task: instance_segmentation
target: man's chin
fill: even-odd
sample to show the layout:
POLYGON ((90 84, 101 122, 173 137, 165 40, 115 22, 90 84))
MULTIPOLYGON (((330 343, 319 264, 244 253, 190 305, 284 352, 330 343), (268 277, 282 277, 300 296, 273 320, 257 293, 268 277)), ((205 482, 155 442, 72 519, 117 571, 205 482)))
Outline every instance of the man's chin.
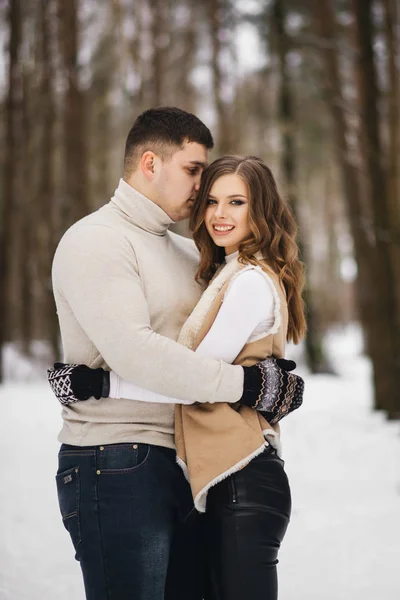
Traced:
POLYGON ((190 203, 187 203, 185 207, 184 207, 179 215, 176 220, 179 221, 185 220, 189 218, 190 216, 191 208, 193 203, 192 202, 188 202, 190 203))
POLYGON ((190 211, 186 213, 188 214, 182 214, 176 217, 178 218, 174 219, 175 222, 179 222, 184 221, 188 219, 190 215, 190 211))

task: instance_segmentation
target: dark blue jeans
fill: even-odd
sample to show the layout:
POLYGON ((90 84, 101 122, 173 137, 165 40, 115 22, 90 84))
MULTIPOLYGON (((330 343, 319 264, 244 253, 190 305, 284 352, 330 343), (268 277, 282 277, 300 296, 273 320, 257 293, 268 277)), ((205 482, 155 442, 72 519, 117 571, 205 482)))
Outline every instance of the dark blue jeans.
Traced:
POLYGON ((59 455, 59 467, 56 478, 59 502, 64 525, 70 534, 83 575, 87 600, 202 600, 203 562, 202 517, 194 510, 190 488, 175 460, 175 451, 153 445, 124 443, 94 447, 79 447, 62 444, 59 455))

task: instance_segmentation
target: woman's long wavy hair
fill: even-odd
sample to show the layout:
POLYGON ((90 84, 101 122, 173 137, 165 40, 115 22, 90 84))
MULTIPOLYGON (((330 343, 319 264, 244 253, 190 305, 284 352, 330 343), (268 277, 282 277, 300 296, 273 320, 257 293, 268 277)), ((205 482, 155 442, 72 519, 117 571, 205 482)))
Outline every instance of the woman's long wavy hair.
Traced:
POLYGON ((196 245, 200 252, 200 264, 195 278, 208 284, 218 268, 224 262, 225 250, 215 245, 207 231, 205 224, 208 196, 215 181, 223 175, 236 174, 242 178, 249 190, 249 223, 252 234, 239 245, 239 261, 245 264, 259 265, 255 255, 260 251, 269 266, 279 277, 286 292, 289 318, 287 340, 297 342, 305 335, 306 325, 302 295, 304 284, 304 271, 303 264, 298 258, 299 253, 296 241, 297 227, 291 211, 280 196, 273 176, 269 168, 258 157, 233 155, 222 157, 214 161, 203 173, 199 192, 191 211, 190 226, 196 245))

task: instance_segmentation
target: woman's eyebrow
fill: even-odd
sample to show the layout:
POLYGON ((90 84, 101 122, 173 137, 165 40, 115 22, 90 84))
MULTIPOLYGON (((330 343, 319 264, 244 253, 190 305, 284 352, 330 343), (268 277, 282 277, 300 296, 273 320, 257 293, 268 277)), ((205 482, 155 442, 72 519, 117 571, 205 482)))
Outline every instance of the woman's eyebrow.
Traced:
MULTIPOLYGON (((247 200, 247 197, 243 195, 239 194, 232 194, 227 196, 228 199, 239 198, 243 198, 247 200)), ((211 194, 208 194, 208 197, 212 199, 216 199, 216 197, 211 194)))

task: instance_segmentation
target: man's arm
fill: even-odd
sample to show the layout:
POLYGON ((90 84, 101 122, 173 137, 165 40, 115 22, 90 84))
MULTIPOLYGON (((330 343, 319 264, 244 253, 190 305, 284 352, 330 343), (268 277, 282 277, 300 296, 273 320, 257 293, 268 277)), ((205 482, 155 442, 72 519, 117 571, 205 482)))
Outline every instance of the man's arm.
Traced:
MULTIPOLYGON (((196 350, 197 354, 218 360, 222 360, 227 363, 232 363, 249 339, 255 328, 262 322, 265 326, 265 335, 267 335, 267 329, 274 324, 274 297, 270 286, 263 275, 253 268, 237 274, 226 295, 220 309, 210 329, 196 350)), ((109 397, 129 399, 146 402, 192 404, 185 399, 178 399, 153 392, 123 379, 112 370, 109 375, 110 379, 109 397)), ((213 397, 210 402, 218 401, 213 397)))
POLYGON ((176 342, 154 332, 151 327, 147 303, 135 264, 135 257, 133 249, 129 242, 114 230, 105 226, 87 225, 70 231, 61 241, 54 260, 53 271, 54 284, 63 296, 80 325, 109 367, 123 378, 150 390, 180 399, 205 402, 211 399, 232 402, 239 400, 243 391, 243 369, 196 354, 176 342))

